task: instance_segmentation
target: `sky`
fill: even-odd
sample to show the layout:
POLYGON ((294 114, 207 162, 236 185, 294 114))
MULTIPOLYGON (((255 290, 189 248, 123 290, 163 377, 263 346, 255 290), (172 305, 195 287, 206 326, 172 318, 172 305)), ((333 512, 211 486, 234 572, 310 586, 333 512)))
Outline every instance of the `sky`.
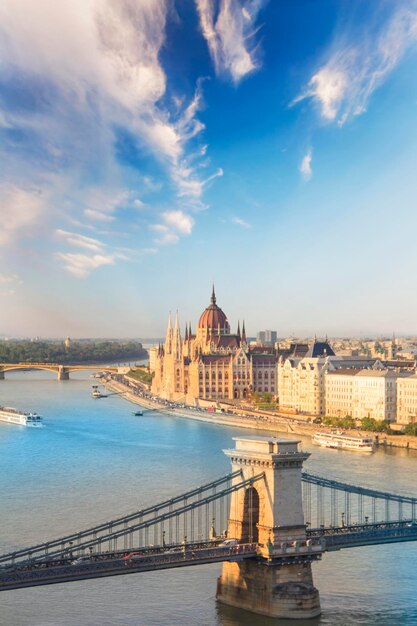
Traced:
POLYGON ((276 329, 279 336, 417 334, 417 200, 417 0, 398 0, 128 0, 15 0, 0 4, 0 335, 94 337, 152 337, 164 335, 169 310, 178 310, 183 327, 188 320, 194 329, 215 284, 218 301, 234 329, 244 318, 249 336, 264 328, 276 329))

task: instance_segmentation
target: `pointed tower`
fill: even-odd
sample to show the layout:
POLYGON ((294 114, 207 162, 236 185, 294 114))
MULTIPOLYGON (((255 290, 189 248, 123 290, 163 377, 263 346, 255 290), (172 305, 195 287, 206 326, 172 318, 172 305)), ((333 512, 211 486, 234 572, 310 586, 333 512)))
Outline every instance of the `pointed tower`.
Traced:
POLYGON ((238 321, 237 331, 237 335, 239 338, 240 340, 241 336, 240 325, 240 321, 238 321))
POLYGON ((173 333, 172 346, 172 353, 177 361, 181 359, 182 353, 182 343, 179 325, 178 310, 176 313, 175 324, 173 333))
POLYGON ((241 338, 242 344, 247 344, 246 334, 245 327, 245 323, 243 319, 242 330, 242 334, 241 338))
POLYGON ((214 283, 213 282, 212 290, 211 303, 212 305, 216 305, 216 299, 214 283))
POLYGON ((168 323, 165 342, 164 351, 165 354, 171 354, 172 350, 172 341, 173 337, 172 334, 172 330, 171 311, 169 314, 168 323))

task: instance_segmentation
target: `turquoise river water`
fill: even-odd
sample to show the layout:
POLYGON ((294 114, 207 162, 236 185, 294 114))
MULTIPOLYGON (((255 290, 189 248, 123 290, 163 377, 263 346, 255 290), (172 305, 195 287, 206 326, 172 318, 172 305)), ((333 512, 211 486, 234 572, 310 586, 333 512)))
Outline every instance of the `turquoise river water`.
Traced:
MULTIPOLYGON (((45 429, 32 429, 0 424, 0 553, 77 530, 159 501, 228 472, 230 463, 221 450, 233 445, 232 437, 247 431, 153 413, 141 418, 132 416, 133 405, 116 396, 97 401, 90 397, 92 380, 81 374, 61 383, 45 372, 8 374, 5 381, 0 381, 0 404, 36 411, 44 415, 45 429)), ((0 626, 266 626, 295 624, 260 617, 216 604, 215 596, 216 581, 221 565, 212 565, 4 592, 0 597, 0 626)), ((325 555, 322 561, 313 566, 314 582, 321 592, 322 617, 303 623, 312 626, 372 626, 417 626, 417 544, 406 543, 346 550, 325 555)), ((306 464, 307 471, 377 488, 417 495, 417 452, 380 450, 372 455, 324 450, 311 445, 310 440, 301 438, 303 449, 313 452, 306 464)))

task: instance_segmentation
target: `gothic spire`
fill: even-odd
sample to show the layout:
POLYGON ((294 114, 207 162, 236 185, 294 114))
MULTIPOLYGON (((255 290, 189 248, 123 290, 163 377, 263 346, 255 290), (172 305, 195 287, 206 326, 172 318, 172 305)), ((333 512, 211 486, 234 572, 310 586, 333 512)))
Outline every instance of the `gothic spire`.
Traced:
POLYGON ((245 343, 246 343, 246 338, 245 323, 243 319, 242 330, 242 342, 245 343))
POLYGON ((241 338, 240 325, 240 321, 238 321, 237 334, 239 338, 241 338))
POLYGON ((211 303, 212 305, 216 305, 216 299, 214 283, 213 283, 211 299, 211 303))
POLYGON ((165 345, 165 352, 166 354, 170 354, 172 350, 172 327, 171 312, 169 312, 169 316, 168 321, 166 336, 165 345))
POLYGON ((178 309, 176 312, 175 325, 173 333, 173 342, 172 351, 174 355, 176 360, 178 360, 181 358, 182 344, 180 331, 179 324, 178 309))

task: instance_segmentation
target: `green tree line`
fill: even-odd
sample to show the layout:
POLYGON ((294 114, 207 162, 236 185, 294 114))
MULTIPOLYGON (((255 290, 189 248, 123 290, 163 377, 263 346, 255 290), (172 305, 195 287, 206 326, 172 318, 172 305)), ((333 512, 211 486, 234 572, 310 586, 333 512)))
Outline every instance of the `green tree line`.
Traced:
POLYGON ((0 363, 13 363, 30 362, 39 363, 50 362, 63 364, 82 363, 102 363, 114 361, 123 361, 135 359, 143 359, 147 357, 147 352, 139 341, 95 341, 72 342, 67 350, 63 342, 40 341, 14 340, 12 341, 0 341, 0 363))

